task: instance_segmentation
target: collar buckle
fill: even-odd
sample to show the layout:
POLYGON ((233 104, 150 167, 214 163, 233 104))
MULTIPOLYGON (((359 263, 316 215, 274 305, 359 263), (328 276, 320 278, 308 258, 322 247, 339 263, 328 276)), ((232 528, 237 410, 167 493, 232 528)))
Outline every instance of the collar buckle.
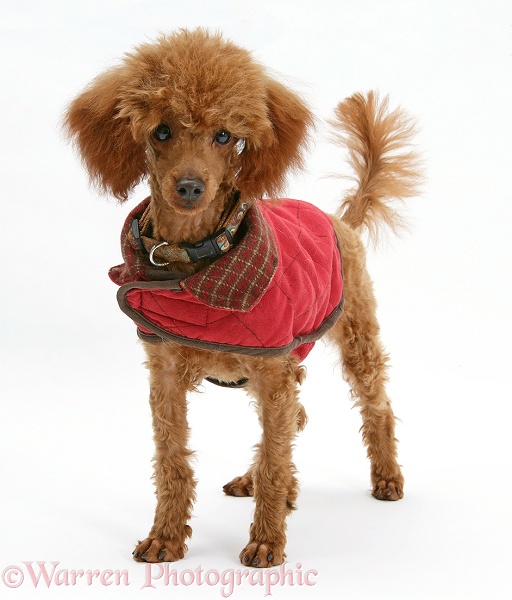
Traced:
POLYGON ((140 251, 144 254, 148 253, 141 238, 141 234, 139 222, 139 219, 135 218, 132 222, 131 230, 137 246, 140 251))
POLYGON ((179 244, 180 248, 186 251, 192 263, 194 263, 206 258, 216 258, 221 256, 230 250, 234 245, 234 240, 231 233, 228 228, 224 228, 200 241, 193 244, 183 242, 179 244))

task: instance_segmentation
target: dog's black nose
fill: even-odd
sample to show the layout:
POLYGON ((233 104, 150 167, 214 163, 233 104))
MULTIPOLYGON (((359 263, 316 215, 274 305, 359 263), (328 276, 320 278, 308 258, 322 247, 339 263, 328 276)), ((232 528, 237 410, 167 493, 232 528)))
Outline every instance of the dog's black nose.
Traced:
POLYGON ((183 199, 189 201, 195 201, 202 195, 205 190, 205 184, 201 179, 197 178, 188 178, 184 177, 179 179, 176 183, 176 190, 179 196, 183 199))

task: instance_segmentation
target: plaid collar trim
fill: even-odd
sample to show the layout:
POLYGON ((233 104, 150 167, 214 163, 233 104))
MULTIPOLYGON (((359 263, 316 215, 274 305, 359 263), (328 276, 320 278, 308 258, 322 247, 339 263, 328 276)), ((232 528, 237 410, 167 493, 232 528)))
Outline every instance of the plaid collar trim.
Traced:
POLYGON ((245 231, 243 237, 231 251, 195 274, 182 281, 181 285, 199 301, 216 308, 246 312, 256 305, 269 286, 277 270, 279 261, 276 240, 273 232, 256 202, 248 211, 243 223, 245 231))
MULTIPOLYGON (((195 274, 180 280, 180 287, 187 291, 199 301, 214 308, 246 312, 256 305, 270 285, 278 268, 279 258, 276 240, 273 231, 263 215, 258 203, 254 203, 248 210, 238 232, 241 238, 231 250, 195 274)), ((155 268, 148 268, 148 255, 143 253, 133 238, 132 223, 144 213, 152 198, 147 198, 128 215, 121 234, 121 244, 124 263, 110 269, 109 276, 116 284, 121 285, 136 281, 152 281, 155 268)), ((161 275, 167 272, 163 269, 158 269, 161 275)), ((163 279, 162 288, 166 287, 163 279)))

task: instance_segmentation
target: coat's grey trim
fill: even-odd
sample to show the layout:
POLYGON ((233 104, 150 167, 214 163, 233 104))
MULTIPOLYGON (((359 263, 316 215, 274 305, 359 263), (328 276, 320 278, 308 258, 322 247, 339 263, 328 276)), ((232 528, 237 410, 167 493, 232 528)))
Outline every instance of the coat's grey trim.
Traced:
MULTIPOLYGON (((233 345, 192 339, 170 333, 156 326, 130 306, 127 302, 125 296, 132 289, 162 288, 162 282, 134 282, 122 286, 118 291, 117 296, 119 305, 122 311, 138 324, 152 333, 148 335, 137 328, 137 335, 142 341, 153 343, 172 342, 187 346, 204 350, 226 352, 254 356, 276 356, 288 354, 303 344, 315 342, 334 326, 342 314, 344 302, 344 294, 339 304, 323 322, 317 330, 309 334, 297 337, 289 344, 279 347, 260 347, 233 345)), ((169 286, 167 289, 174 289, 169 286)), ((168 284, 172 282, 164 282, 168 284)))

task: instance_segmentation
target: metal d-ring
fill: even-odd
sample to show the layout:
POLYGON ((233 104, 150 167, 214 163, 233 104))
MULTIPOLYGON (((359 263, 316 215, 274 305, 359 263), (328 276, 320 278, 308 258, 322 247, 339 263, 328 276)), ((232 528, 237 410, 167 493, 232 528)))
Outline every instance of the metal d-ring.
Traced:
POLYGON ((154 245, 150 251, 149 256, 149 260, 154 266, 161 267, 166 266, 170 264, 169 262, 161 263, 156 262, 153 257, 155 250, 163 246, 168 246, 169 244, 170 243, 164 241, 156 245, 154 245))

